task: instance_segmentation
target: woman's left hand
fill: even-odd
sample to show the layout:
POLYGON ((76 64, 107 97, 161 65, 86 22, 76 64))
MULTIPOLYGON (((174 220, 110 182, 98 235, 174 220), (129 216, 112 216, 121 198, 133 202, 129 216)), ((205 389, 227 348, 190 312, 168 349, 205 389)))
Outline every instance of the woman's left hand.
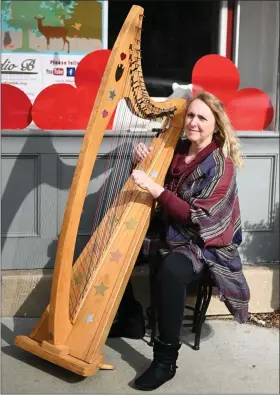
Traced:
POLYGON ((134 170, 132 173, 132 179, 134 180, 135 184, 146 190, 156 199, 164 190, 164 188, 158 184, 153 181, 144 171, 140 170, 134 170))

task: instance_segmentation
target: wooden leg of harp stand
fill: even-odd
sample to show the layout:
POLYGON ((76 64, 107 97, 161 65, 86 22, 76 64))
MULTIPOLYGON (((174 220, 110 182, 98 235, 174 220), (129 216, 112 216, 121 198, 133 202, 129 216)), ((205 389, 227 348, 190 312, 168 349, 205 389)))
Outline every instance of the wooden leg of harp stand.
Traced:
POLYGON ((97 365, 99 370, 114 370, 115 368, 115 366, 113 365, 104 363, 104 356, 103 354, 99 354, 99 363, 97 365))
POLYGON ((115 366, 110 364, 105 364, 101 363, 100 365, 99 363, 99 369, 102 370, 114 370, 115 368, 115 366))

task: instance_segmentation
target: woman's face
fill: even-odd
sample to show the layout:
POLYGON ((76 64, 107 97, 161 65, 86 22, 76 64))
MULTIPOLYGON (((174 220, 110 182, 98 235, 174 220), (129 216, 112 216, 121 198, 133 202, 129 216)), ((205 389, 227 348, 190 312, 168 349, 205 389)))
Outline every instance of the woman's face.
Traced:
POLYGON ((209 141, 209 144, 212 140, 213 134, 215 130, 215 119, 214 115, 209 107, 203 101, 199 99, 195 99, 189 106, 186 116, 184 125, 184 129, 186 137, 192 142, 198 144, 205 143, 209 141))

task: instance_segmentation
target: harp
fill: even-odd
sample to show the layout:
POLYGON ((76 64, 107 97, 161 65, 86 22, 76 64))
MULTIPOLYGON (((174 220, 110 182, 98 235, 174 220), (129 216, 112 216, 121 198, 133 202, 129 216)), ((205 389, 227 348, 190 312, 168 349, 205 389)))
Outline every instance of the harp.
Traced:
MULTIPOLYGON (((90 178, 101 142, 110 116, 121 102, 125 102, 128 115, 149 123, 159 120, 161 127, 156 136, 152 139, 153 155, 148 157, 137 166, 145 171, 158 182, 162 184, 171 161, 174 148, 181 134, 186 103, 184 99, 175 99, 163 102, 156 102, 150 98, 145 87, 141 67, 140 44, 143 8, 133 5, 119 34, 107 64, 88 124, 75 170, 59 237, 52 283, 50 303, 29 335, 16 337, 15 342, 17 346, 51 362, 83 376, 94 375, 98 370, 112 367, 104 364, 103 348, 122 296, 132 271, 148 228, 153 202, 152 197, 145 191, 135 186, 130 175, 118 193, 112 194, 110 205, 78 258, 73 264, 75 246, 80 220, 90 178)), ((133 128, 128 130, 127 121, 123 133, 130 142, 140 142, 141 134, 136 133, 133 141, 133 128)), ((119 114, 118 119, 125 118, 119 114)), ((119 174, 123 173, 120 167, 119 174)))

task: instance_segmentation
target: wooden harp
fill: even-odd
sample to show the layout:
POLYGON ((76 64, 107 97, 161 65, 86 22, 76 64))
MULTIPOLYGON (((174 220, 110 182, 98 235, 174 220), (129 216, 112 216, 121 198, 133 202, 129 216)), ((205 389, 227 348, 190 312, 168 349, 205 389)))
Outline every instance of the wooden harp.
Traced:
MULTIPOLYGON (((111 204, 80 255, 73 265, 75 245, 81 216, 89 182, 100 145, 109 119, 121 99, 126 103, 130 116, 136 116, 148 122, 159 120, 162 124, 160 132, 152 141, 153 153, 136 167, 145 171, 159 183, 163 183, 182 129, 186 103, 185 99, 176 99, 159 102, 153 101, 146 91, 141 68, 140 43, 143 8, 133 5, 125 21, 110 55, 86 130, 70 190, 58 243, 52 283, 50 303, 29 336, 17 336, 14 341, 17 346, 51 362, 83 376, 93 375, 97 370, 111 367, 103 364, 103 348, 123 294, 147 231, 154 199, 147 192, 135 186, 130 176, 117 194, 113 196, 111 204), (114 92, 113 99, 107 96, 109 91, 114 92)), ((132 140, 133 128, 128 132, 127 124, 124 131, 132 140)))

